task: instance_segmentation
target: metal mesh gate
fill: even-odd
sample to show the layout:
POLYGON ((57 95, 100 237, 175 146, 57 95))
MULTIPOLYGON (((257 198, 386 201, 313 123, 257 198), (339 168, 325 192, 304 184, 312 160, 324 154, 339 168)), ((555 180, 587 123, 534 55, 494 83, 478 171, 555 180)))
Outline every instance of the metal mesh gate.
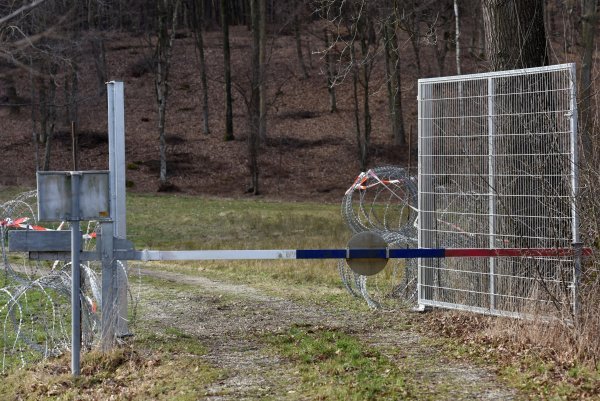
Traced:
MULTIPOLYGON (((575 68, 574 63, 530 69, 419 80, 419 184, 418 193, 419 215, 419 248, 566 248, 578 241, 574 199, 577 179, 576 164, 576 135, 575 68)), ((573 257, 504 257, 496 258, 419 259, 419 304, 453 308, 510 316, 533 313, 551 314, 571 306, 575 298, 575 281, 573 257)))

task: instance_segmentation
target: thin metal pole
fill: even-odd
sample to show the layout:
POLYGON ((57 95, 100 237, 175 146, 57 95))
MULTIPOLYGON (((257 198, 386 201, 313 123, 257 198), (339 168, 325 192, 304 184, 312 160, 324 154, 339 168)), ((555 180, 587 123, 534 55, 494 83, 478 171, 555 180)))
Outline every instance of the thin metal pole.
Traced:
POLYGON ((72 204, 71 215, 71 273, 72 277, 71 300, 71 305, 72 311, 71 318, 72 336, 71 340, 72 348, 71 369, 74 376, 80 376, 81 323, 80 320, 81 311, 80 298, 80 261, 81 239, 79 212, 80 207, 79 202, 80 180, 81 172, 71 172, 71 200, 72 204))

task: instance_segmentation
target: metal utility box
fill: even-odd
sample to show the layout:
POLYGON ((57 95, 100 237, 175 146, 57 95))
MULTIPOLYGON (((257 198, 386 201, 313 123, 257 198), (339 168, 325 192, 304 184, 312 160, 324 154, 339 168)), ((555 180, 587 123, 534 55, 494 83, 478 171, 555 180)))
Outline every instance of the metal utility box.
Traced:
POLYGON ((60 221, 69 220, 74 217, 80 220, 103 220, 110 219, 110 202, 109 171, 86 171, 80 172, 58 171, 50 172, 37 172, 38 205, 38 220, 43 221, 60 221), (73 172, 80 175, 79 207, 79 216, 72 216, 72 200, 71 185, 73 172))

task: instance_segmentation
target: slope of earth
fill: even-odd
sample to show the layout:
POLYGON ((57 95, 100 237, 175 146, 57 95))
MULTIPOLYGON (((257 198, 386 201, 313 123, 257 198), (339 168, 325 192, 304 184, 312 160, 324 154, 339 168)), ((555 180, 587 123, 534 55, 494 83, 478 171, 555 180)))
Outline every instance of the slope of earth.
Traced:
MULTIPOLYGON (((304 80, 300 75, 293 36, 277 33, 269 43, 268 84, 269 102, 267 138, 261 145, 259 161, 262 194, 268 198, 329 200, 338 201, 359 172, 358 150, 354 125, 351 79, 341 80, 337 88, 338 112, 331 114, 323 67, 322 42, 312 36, 305 35, 305 43, 312 46, 304 52, 311 76, 304 80)), ((222 40, 219 32, 208 31, 205 38, 205 52, 208 65, 210 115, 208 136, 202 133, 202 99, 196 52, 193 37, 187 32, 179 32, 174 44, 166 122, 167 172, 174 189, 187 193, 238 197, 244 195, 249 183, 247 148, 248 120, 246 101, 249 91, 251 36, 245 27, 231 27, 233 93, 234 141, 224 142, 225 124, 222 40)), ((152 62, 154 47, 149 37, 120 33, 105 33, 106 60, 109 79, 125 81, 126 156, 128 186, 132 191, 153 192, 159 188, 159 149, 157 111, 152 62)), ((80 169, 106 169, 108 162, 107 148, 106 95, 98 91, 99 85, 93 60, 91 56, 79 60, 79 135, 80 169)), ((35 179, 36 157, 41 165, 44 149, 33 146, 31 112, 23 107, 19 115, 10 114, 8 109, 0 109, 3 120, 0 147, 0 185, 32 185, 35 179)), ((409 167, 408 146, 394 145, 390 135, 387 92, 383 71, 383 56, 379 48, 370 85, 370 103, 373 129, 368 167, 391 164, 409 167)), ((64 77, 57 76, 57 113, 55 132, 51 140, 50 170, 71 170, 71 128, 64 105, 64 77)), ((416 167, 416 68, 408 38, 404 38, 402 61, 404 68, 403 93, 405 130, 413 145, 412 168, 416 167)), ((18 93, 26 103, 31 92, 29 74, 22 72, 16 77, 18 93)), ((422 75, 429 76, 437 74, 433 65, 423 62, 422 75)), ((84 36, 80 42, 85 54, 91 54, 90 40, 84 36)), ((420 50, 423 58, 431 56, 432 48, 426 46, 420 50)), ((472 71, 477 69, 473 62, 465 61, 465 69, 472 71)))

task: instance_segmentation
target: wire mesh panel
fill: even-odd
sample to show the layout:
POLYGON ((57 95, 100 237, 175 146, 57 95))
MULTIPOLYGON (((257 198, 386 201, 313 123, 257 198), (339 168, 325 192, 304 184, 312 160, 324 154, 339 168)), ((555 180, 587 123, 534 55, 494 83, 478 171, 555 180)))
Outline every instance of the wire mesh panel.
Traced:
MULTIPOLYGON (((576 130, 575 71, 574 63, 556 66, 510 71, 419 80, 419 184, 418 193, 419 215, 419 248, 566 248, 578 241, 574 199, 576 184, 575 134, 576 130)), ((574 301, 574 265, 572 257, 505 257, 495 258, 419 259, 419 304, 456 308, 503 315, 538 313, 547 314, 565 310, 574 301)))

